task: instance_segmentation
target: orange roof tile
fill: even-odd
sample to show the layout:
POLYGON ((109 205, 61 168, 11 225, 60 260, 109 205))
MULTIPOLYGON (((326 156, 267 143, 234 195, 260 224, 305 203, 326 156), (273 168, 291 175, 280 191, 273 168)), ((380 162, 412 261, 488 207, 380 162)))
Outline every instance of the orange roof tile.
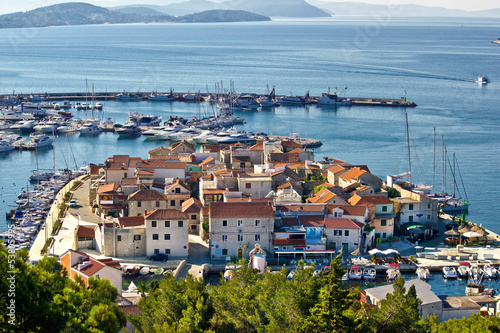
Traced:
POLYGON ((210 218, 237 217, 273 217, 275 214, 272 205, 265 202, 234 202, 229 203, 211 202, 209 207, 210 207, 210 218))
POLYGON ((292 150, 287 153, 303 153, 304 151, 305 150, 298 148, 296 148, 292 150))
POLYGON ((102 185, 98 187, 97 193, 98 195, 102 195, 108 193, 116 193, 116 192, 120 186, 119 184, 115 183, 109 183, 111 184, 102 185))
POLYGON ((145 219, 150 220, 162 220, 179 219, 183 220, 189 218, 188 214, 185 213, 175 209, 157 209, 153 211, 146 214, 145 219))
POLYGON ((179 179, 177 179, 177 180, 166 188, 165 191, 167 191, 177 186, 181 186, 182 187, 188 191, 191 191, 191 188, 181 180, 179 179))
POLYGON ((316 195, 312 197, 307 199, 309 202, 314 203, 326 203, 338 195, 325 188, 320 191, 316 193, 316 195))
POLYGON ((148 159, 150 160, 145 160, 141 161, 137 167, 137 168, 146 169, 185 169, 187 163, 183 162, 168 162, 164 160, 160 159, 148 159))
POLYGON ((121 228, 129 227, 144 226, 145 223, 144 216, 140 215, 141 216, 120 217, 118 219, 121 228))
POLYGON ((94 238, 95 236, 95 226, 87 226, 79 225, 77 231, 76 235, 79 237, 85 237, 94 238))
POLYGON ((357 167, 353 167, 355 168, 352 168, 341 175, 340 174, 340 178, 344 179, 348 181, 356 180, 362 175, 368 172, 357 167))
POLYGON ((167 199, 166 195, 155 190, 141 190, 132 194, 128 197, 128 201, 152 201, 165 200, 167 199))
POLYGON ((319 227, 324 226, 324 219, 325 219, 323 215, 300 215, 299 218, 301 225, 305 227, 319 227))
POLYGON ((345 218, 325 218, 324 220, 324 224, 325 228, 347 229, 360 229, 364 227, 364 224, 360 222, 355 221, 351 219, 345 218))

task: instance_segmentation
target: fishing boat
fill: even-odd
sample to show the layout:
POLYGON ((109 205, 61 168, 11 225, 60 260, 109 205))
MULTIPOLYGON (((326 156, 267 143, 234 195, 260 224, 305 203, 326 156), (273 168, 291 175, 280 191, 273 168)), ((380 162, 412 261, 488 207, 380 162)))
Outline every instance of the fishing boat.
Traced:
POLYGON ((418 267, 416 271, 418 277, 423 280, 427 280, 432 278, 432 276, 428 268, 429 267, 423 266, 419 267, 418 267))
POLYGON ((138 265, 126 265, 128 266, 124 266, 122 270, 123 274, 127 276, 136 276, 139 272, 140 269, 138 265))
POLYGON ((390 264, 388 269, 387 270, 386 275, 387 273, 387 278, 389 281, 394 280, 396 280, 400 275, 400 266, 397 264, 390 264))
POLYGON ((458 276, 457 270, 452 266, 444 266, 442 270, 444 278, 448 279, 453 278, 457 278, 458 276))
POLYGON ((175 100, 175 96, 173 95, 173 91, 171 90, 170 94, 153 93, 147 96, 149 102, 150 101, 163 101, 161 102, 169 101, 173 101, 175 100))
POLYGON ((116 100, 119 101, 137 101, 143 98, 140 95, 132 93, 122 92, 124 93, 122 93, 115 95, 116 100))
POLYGON ((459 277, 462 278, 468 278, 470 274, 470 266, 471 266, 469 262, 460 262, 457 271, 459 277))
POLYGON ((349 280, 361 280, 363 277, 363 271, 360 266, 353 266, 349 271, 349 280))
POLYGON ((154 270, 154 274, 157 275, 162 275, 164 270, 163 268, 159 267, 155 269, 154 270))
POLYGON ((483 266, 484 275, 488 278, 493 278, 497 277, 498 273, 497 269, 488 263, 483 266))
MULTIPOLYGON (((330 93, 330 89, 329 88, 327 93, 322 93, 322 95, 318 100, 318 104, 323 105, 343 106, 347 106, 352 105, 352 100, 348 98, 343 97, 339 97, 336 92, 336 90, 334 94, 330 93)), ((347 87, 342 90, 340 94, 345 91, 347 87)))
POLYGON ((375 281, 376 279, 376 274, 377 276, 376 269, 372 266, 366 266, 363 270, 363 279, 367 281, 375 281))

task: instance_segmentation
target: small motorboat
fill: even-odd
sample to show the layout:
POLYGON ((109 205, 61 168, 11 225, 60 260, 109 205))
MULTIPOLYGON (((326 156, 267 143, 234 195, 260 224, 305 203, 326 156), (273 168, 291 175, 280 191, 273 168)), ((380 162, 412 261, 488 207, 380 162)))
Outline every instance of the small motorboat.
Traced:
POLYGON ((429 267, 423 266, 419 267, 418 267, 416 271, 417 275, 420 279, 425 280, 431 279, 432 276, 428 268, 429 267))
POLYGON ((448 279, 453 278, 457 278, 458 276, 457 270, 452 266, 444 266, 442 270, 444 278, 448 279))
POLYGON ((372 266, 366 266, 363 271, 363 279, 367 281, 375 281, 376 279, 376 269, 372 266))
POLYGON ((162 275, 164 270, 163 268, 159 267, 155 269, 154 270, 154 274, 157 275, 162 275))
POLYGON ((476 81, 479 84, 485 84, 489 82, 487 78, 485 76, 481 75, 480 75, 476 81))
POLYGON ((342 277, 342 281, 349 281, 349 274, 346 272, 342 277))
POLYGON ((482 276, 483 274, 483 270, 477 265, 472 265, 470 271, 471 274, 473 279, 475 280, 479 280, 482 276))
POLYGON ((287 277, 289 280, 293 279, 296 273, 296 272, 295 270, 291 270, 287 276, 287 277))
POLYGON ((363 276, 363 272, 360 266, 353 266, 349 271, 349 280, 361 280, 363 276))
POLYGON ((394 280, 396 280, 400 275, 400 269, 399 271, 400 266, 397 264, 390 264, 388 269, 387 270, 387 277, 389 281, 394 280))
POLYGON ((469 262, 460 262, 457 271, 459 277, 462 278, 468 278, 470 274, 470 266, 471 266, 469 262))
POLYGON ((491 265, 487 263, 488 264, 485 264, 483 268, 484 274, 487 278, 493 278, 497 277, 498 273, 497 269, 491 265))

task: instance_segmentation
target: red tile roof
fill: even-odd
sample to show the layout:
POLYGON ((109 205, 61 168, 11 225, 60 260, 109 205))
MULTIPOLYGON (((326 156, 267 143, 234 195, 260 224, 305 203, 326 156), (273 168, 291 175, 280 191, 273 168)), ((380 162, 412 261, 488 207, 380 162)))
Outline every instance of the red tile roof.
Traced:
POLYGON ((172 149, 170 148, 166 148, 162 146, 159 147, 148 152, 148 154, 149 154, 161 151, 162 150, 169 151, 172 149))
POLYGON ((211 202, 209 207, 210 207, 210 218, 235 217, 273 217, 275 214, 272 205, 265 202, 233 202, 227 203, 211 202))
POLYGON ((299 148, 296 148, 292 150, 287 153, 302 153, 305 151, 299 148))
POLYGON ((338 195, 325 188, 318 192, 317 192, 315 196, 307 199, 309 202, 314 203, 326 203, 338 195))
POLYGON ((284 148, 302 148, 302 145, 299 144, 293 140, 283 140, 281 143, 281 144, 283 147, 284 148))
POLYGON ((188 214, 185 213, 175 209, 157 209, 155 210, 147 213, 145 217, 145 219, 150 220, 171 220, 176 219, 185 220, 189 218, 188 214))
POLYGON ((122 228, 128 227, 128 228, 132 227, 143 226, 145 225, 145 221, 144 216, 140 215, 140 216, 120 217, 118 219, 119 223, 122 228))
POLYGON ((122 187, 123 186, 130 185, 137 185, 137 178, 123 178, 121 182, 122 187))
POLYGON ((128 201, 156 201, 165 200, 167 199, 166 195, 155 190, 141 190, 132 194, 128 197, 128 201))
POLYGON ((388 199, 383 196, 365 196, 361 197, 356 194, 349 198, 348 202, 352 205, 367 205, 371 204, 376 205, 392 205, 393 203, 392 201, 388 199))
POLYGON ((299 226, 300 224, 300 223, 297 217, 284 217, 280 220, 282 220, 282 225, 285 226, 299 226))
POLYGON ((165 191, 168 191, 173 188, 177 186, 178 186, 182 187, 188 191, 192 191, 191 190, 190 186, 186 185, 182 180, 178 179, 177 180, 166 188, 165 191))
POLYGON ((77 231, 76 235, 79 237, 85 237, 94 238, 95 236, 95 226, 87 226, 79 225, 77 231))
POLYGON ((364 224, 347 218, 325 218, 324 220, 324 224, 325 228, 347 229, 360 229, 364 227, 364 224))
POLYGON ((187 163, 183 162, 170 162, 160 159, 148 159, 150 160, 145 160, 139 163, 140 164, 136 167, 138 168, 143 169, 185 169, 187 163))
POLYGON ((344 215, 357 216, 365 216, 367 207, 363 205, 349 206, 351 205, 328 205, 327 204, 326 209, 327 214, 332 214, 332 213, 335 208, 339 208, 343 210, 344 211, 344 215))
POLYGON ((115 194, 120 186, 119 184, 113 183, 109 183, 111 184, 102 185, 98 187, 97 193, 98 195, 111 194, 115 194))
POLYGON ((305 227, 320 227, 324 226, 324 215, 301 215, 299 218, 301 225, 305 227))
POLYGON ((100 170, 104 168, 104 165, 90 165, 90 174, 93 175, 98 175, 100 171, 100 170))
POLYGON ((187 200, 182 203, 182 211, 188 213, 199 213, 202 208, 203 208, 203 204, 198 200, 197 199, 192 197, 193 198, 191 198, 187 200))
POLYGON ((356 180, 362 175, 368 172, 357 167, 353 167, 355 168, 352 168, 341 175, 340 174, 340 178, 344 179, 348 181, 356 180))

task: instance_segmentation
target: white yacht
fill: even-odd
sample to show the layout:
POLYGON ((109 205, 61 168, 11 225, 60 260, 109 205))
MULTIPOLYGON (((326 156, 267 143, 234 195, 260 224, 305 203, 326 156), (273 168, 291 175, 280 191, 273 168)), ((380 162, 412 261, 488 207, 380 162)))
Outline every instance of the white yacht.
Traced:
POLYGON ((102 129, 95 123, 91 122, 86 122, 78 130, 81 135, 96 135, 102 133, 102 129))
POLYGON ((423 266, 419 267, 418 267, 416 271, 417 275, 420 279, 425 280, 431 279, 431 274, 428 268, 429 267, 423 266))
POLYGON ((175 133, 170 135, 169 138, 170 140, 175 142, 185 140, 191 140, 201 134, 201 130, 195 127, 188 127, 190 128, 185 128, 175 133))
POLYGON ((0 140, 0 153, 10 151, 15 149, 15 146, 10 142, 2 140, 0 140))
POLYGON ((33 128, 35 131, 40 132, 51 134, 51 133, 55 133, 57 130, 57 128, 62 124, 57 120, 48 120, 50 121, 42 122, 41 122, 33 128))
POLYGON ((484 76, 480 75, 476 81, 479 84, 485 84, 489 82, 487 78, 484 76))
POLYGON ((175 134, 176 133, 186 127, 167 127, 156 134, 155 137, 158 140, 169 140, 171 135, 175 134))
POLYGON ((76 123, 74 122, 65 122, 67 123, 63 123, 58 127, 57 128, 57 132, 60 133, 71 133, 76 132, 78 131, 78 127, 76 123))
POLYGON ((208 143, 210 138, 220 132, 220 130, 205 130, 199 135, 193 138, 193 141, 197 143, 208 143))
POLYGON ((27 120, 22 120, 16 123, 9 128, 12 130, 19 131, 23 133, 29 133, 33 131, 35 126, 37 125, 37 121, 33 119, 29 119, 27 120))
POLYGON ((452 266, 446 266, 442 268, 443 276, 448 279, 451 278, 457 278, 458 276, 457 270, 452 266))
POLYGON ((30 135, 31 141, 30 141, 23 146, 24 148, 31 149, 46 147, 52 146, 54 141, 53 137, 52 137, 45 135, 30 135))
POLYGON ((120 128, 116 128, 115 131, 120 137, 126 137, 137 136, 141 134, 141 130, 136 122, 127 122, 120 128))

